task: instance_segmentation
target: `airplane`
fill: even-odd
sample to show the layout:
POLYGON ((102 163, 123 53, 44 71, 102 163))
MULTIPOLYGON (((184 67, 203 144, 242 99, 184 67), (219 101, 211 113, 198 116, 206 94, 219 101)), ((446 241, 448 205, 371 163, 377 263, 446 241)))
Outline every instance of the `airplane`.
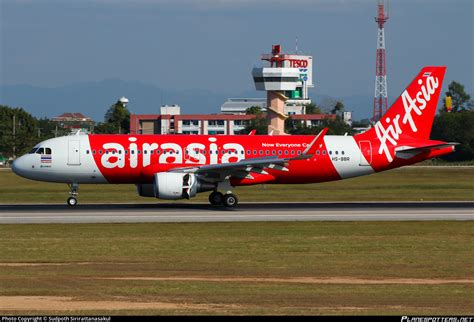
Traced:
POLYGON ((67 183, 70 189, 70 196, 67 200, 68 206, 76 206, 79 184, 134 184, 140 196, 170 200, 189 199, 202 192, 210 192, 209 201, 211 205, 234 207, 238 204, 238 197, 232 192, 233 187, 260 184, 302 184, 332 181, 370 174, 409 165, 453 152, 456 144, 429 139, 446 67, 424 67, 378 122, 366 132, 353 136, 338 136, 326 135, 328 128, 323 129, 317 136, 296 135, 195 135, 73 135, 49 139, 38 144, 27 154, 20 157, 13 162, 12 169, 17 175, 34 180, 67 183))

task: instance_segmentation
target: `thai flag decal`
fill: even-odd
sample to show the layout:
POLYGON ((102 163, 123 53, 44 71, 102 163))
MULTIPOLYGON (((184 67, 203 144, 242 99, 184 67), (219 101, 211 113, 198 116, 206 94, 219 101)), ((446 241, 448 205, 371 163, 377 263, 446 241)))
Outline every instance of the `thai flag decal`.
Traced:
POLYGON ((41 164, 50 164, 52 162, 52 158, 50 154, 48 155, 41 155, 41 164))

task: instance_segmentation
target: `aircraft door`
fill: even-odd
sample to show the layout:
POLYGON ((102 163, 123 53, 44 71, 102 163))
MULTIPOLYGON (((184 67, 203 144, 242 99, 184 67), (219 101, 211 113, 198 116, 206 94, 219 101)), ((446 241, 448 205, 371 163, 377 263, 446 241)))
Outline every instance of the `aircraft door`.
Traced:
POLYGON ((80 141, 78 140, 69 140, 68 143, 68 165, 73 166, 80 165, 80 141))
POLYGON ((370 165, 372 161, 372 155, 371 142, 369 141, 360 141, 359 143, 359 147, 361 152, 360 157, 360 161, 359 165, 362 166, 370 166, 370 165))

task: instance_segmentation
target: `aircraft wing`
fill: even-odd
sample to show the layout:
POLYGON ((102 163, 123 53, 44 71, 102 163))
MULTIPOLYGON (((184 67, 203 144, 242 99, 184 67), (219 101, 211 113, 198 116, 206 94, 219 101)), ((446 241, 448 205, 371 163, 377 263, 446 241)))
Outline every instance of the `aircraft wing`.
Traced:
POLYGON ((450 142, 448 143, 444 143, 440 144, 430 145, 419 147, 405 147, 407 146, 397 147, 395 150, 395 156, 402 159, 408 159, 417 155, 420 153, 432 150, 433 149, 438 149, 450 147, 454 147, 460 143, 450 142))
POLYGON ((233 177, 243 179, 255 179, 250 173, 267 174, 269 173, 264 169, 271 169, 281 171, 290 171, 287 167, 290 161, 297 160, 302 160, 311 158, 314 154, 317 148, 322 141, 328 129, 326 128, 320 132, 300 155, 290 158, 280 158, 277 156, 272 156, 260 158, 256 158, 244 159, 237 162, 220 164, 205 165, 193 167, 176 168, 170 171, 175 172, 193 173, 202 177, 202 179, 209 181, 221 181, 233 177))

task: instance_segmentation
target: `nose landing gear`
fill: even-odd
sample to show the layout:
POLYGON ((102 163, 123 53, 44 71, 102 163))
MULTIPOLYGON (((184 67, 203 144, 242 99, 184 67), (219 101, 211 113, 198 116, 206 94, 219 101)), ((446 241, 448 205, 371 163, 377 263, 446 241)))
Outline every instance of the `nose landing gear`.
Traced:
POLYGON ((77 200, 79 185, 75 183, 71 183, 73 184, 68 184, 68 185, 70 189, 70 194, 71 196, 67 199, 67 203, 69 206, 73 206, 77 205, 77 200))

